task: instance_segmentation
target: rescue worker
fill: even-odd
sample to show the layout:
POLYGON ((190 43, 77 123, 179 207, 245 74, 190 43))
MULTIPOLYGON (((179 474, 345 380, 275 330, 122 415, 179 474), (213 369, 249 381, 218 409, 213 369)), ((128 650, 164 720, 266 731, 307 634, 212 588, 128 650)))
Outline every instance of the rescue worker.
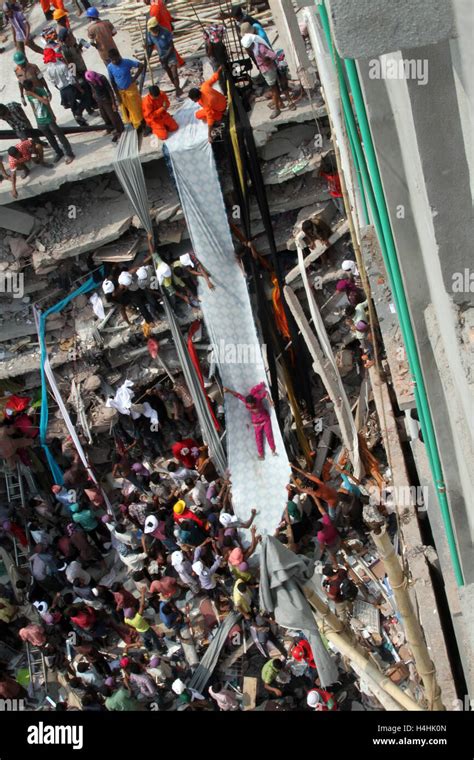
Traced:
POLYGON ((146 123, 151 129, 154 135, 161 140, 166 140, 170 132, 174 132, 178 129, 178 125, 171 115, 167 112, 170 102, 166 94, 162 92, 158 86, 149 86, 149 94, 142 99, 142 109, 143 117, 146 123))
POLYGON ((201 105, 201 109, 195 113, 197 119, 206 120, 208 126, 208 140, 212 143, 212 130, 215 125, 222 121, 227 107, 227 98, 213 86, 218 80, 223 67, 220 67, 207 81, 202 84, 200 88, 193 88, 188 92, 188 97, 201 105))

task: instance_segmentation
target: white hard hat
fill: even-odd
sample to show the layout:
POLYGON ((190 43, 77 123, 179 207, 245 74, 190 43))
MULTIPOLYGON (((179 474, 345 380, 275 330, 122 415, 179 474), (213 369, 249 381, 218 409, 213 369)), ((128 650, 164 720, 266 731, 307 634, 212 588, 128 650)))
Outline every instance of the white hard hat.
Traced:
POLYGON ((103 281, 102 286, 103 292, 106 294, 111 294, 115 289, 114 283, 111 280, 107 279, 103 281))
POLYGON ((127 287, 131 285, 133 280, 132 275, 127 271, 122 271, 118 279, 118 283, 123 286, 127 287))

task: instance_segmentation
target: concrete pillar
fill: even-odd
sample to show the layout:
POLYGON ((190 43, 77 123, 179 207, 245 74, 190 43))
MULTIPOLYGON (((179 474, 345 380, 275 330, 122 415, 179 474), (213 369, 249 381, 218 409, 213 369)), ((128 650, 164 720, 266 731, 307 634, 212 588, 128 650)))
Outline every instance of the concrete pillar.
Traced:
POLYGON ((298 21, 292 0, 269 0, 269 4, 278 33, 278 42, 276 46, 283 48, 289 67, 290 75, 292 79, 301 81, 305 89, 312 89, 316 84, 316 76, 307 54, 304 41, 300 31, 298 21))
POLYGON ((358 183, 352 181, 356 174, 349 149, 344 125, 341 100, 336 69, 332 62, 331 56, 323 30, 320 23, 317 9, 314 3, 312 7, 305 8, 302 15, 307 25, 310 41, 314 52, 318 74, 323 94, 331 121, 334 136, 339 147, 342 167, 344 174, 351 206, 356 209, 359 220, 363 223, 363 213, 360 192, 358 183))

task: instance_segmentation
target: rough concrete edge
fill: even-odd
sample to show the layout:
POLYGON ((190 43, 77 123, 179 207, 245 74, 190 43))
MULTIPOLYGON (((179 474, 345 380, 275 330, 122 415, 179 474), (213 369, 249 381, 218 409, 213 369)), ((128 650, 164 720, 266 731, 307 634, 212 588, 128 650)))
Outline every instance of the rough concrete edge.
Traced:
MULTIPOLYGON (((444 635, 441 625, 438 607, 432 585, 428 563, 420 548, 424 546, 420 531, 415 505, 411 505, 405 512, 400 524, 407 551, 406 555, 413 582, 412 588, 415 594, 421 623, 430 654, 435 662, 436 671, 444 705, 448 710, 456 703, 457 695, 453 674, 450 663, 444 635)), ((393 484, 399 488, 408 487, 410 482, 401 445, 396 421, 386 383, 379 379, 377 371, 374 367, 369 370, 370 379, 379 420, 383 420, 383 409, 388 430, 382 431, 385 447, 387 444, 385 431, 390 438, 389 444, 391 455, 391 463, 393 484)))

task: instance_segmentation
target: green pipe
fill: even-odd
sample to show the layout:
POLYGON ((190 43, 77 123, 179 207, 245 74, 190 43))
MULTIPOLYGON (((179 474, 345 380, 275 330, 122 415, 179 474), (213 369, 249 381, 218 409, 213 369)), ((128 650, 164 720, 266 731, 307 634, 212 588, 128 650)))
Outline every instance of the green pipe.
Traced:
POLYGON ((360 166, 357 157, 354 145, 350 134, 348 131, 348 136, 351 150, 353 158, 355 169, 358 180, 363 214, 363 219, 362 221, 364 226, 369 225, 370 221, 367 204, 366 195, 363 182, 360 166))
POLYGON ((341 62, 333 44, 328 15, 325 7, 322 3, 318 8, 323 27, 339 79, 344 113, 351 145, 351 150, 355 150, 366 192, 385 264, 389 275, 412 375, 415 381, 415 397, 424 439, 445 529, 456 581, 459 586, 464 585, 463 576, 448 504, 438 447, 429 405, 418 351, 415 340, 401 273, 372 138, 356 67, 353 60, 346 59, 345 64, 364 146, 365 154, 362 149, 341 62))

